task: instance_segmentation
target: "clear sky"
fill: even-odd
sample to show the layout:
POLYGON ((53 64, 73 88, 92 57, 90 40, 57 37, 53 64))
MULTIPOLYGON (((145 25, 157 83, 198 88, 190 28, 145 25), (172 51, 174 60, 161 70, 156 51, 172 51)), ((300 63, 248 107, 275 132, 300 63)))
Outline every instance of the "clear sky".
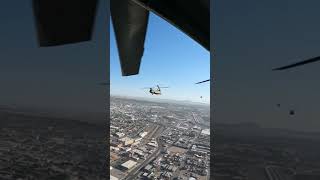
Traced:
POLYGON ((285 128, 304 130, 320 131, 319 111, 320 103, 320 63, 315 63, 280 72, 271 71, 273 68, 308 58, 320 55, 320 26, 319 21, 320 13, 319 9, 320 1, 282 0, 264 0, 260 1, 252 0, 244 0, 240 1, 213 1, 214 25, 214 43, 216 50, 216 57, 212 71, 216 74, 214 90, 215 94, 215 102, 214 122, 235 122, 252 121, 268 127, 285 128), (289 109, 297 110, 295 116, 289 116, 289 109), (277 108, 277 103, 281 103, 281 108, 277 108))
POLYGON ((210 82, 197 85, 195 83, 199 81, 205 80, 210 78, 210 53, 196 42, 167 22, 154 14, 150 14, 149 22, 146 39, 145 49, 140 68, 140 72, 138 75, 123 77, 121 73, 120 63, 113 30, 112 26, 110 24, 110 70, 111 74, 110 81, 111 85, 110 90, 112 95, 119 95, 158 98, 180 100, 188 100, 196 102, 209 103, 210 101, 210 82), (152 87, 158 84, 165 86, 169 86, 170 88, 162 90, 163 96, 153 96, 148 93, 148 89, 143 90, 140 88, 148 87, 152 87), (200 96, 204 97, 201 100, 200 96))

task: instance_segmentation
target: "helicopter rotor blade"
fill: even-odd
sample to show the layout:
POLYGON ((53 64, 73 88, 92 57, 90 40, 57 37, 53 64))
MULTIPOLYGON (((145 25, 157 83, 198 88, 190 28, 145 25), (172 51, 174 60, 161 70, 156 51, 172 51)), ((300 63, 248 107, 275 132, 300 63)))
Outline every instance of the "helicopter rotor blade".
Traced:
POLYGON ((306 64, 315 62, 320 60, 320 56, 312 58, 302 61, 298 62, 288 65, 277 68, 274 68, 273 71, 279 70, 283 70, 291 68, 298 66, 304 65, 306 64))
POLYGON ((210 81, 210 79, 202 81, 196 83, 194 84, 198 84, 210 81))

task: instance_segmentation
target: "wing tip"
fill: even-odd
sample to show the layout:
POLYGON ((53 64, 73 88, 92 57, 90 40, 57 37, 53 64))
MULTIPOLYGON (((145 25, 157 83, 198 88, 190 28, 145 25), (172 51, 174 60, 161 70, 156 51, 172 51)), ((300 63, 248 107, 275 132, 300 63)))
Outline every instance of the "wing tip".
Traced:
POLYGON ((60 46, 73 44, 77 44, 79 43, 91 41, 92 39, 91 37, 87 37, 87 38, 80 39, 78 40, 62 41, 39 41, 38 44, 39 47, 47 47, 60 46))
POLYGON ((140 74, 139 73, 139 71, 135 72, 137 71, 133 72, 129 72, 125 71, 126 72, 122 72, 122 76, 132 76, 140 74))

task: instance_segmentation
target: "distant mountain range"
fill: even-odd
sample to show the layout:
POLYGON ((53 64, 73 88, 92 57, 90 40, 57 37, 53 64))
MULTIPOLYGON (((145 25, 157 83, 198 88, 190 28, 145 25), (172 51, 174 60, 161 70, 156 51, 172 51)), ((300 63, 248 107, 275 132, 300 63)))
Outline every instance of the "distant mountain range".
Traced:
POLYGON ((143 97, 126 96, 116 95, 111 95, 111 99, 113 97, 120 98, 131 99, 147 101, 151 102, 168 103, 178 104, 191 105, 209 106, 211 105, 207 103, 195 102, 187 100, 180 100, 164 99, 158 99, 143 97))
POLYGON ((0 105, 0 113, 7 113, 23 115, 30 116, 42 117, 51 118, 67 119, 83 121, 95 123, 102 123, 100 122, 106 123, 108 117, 106 112, 88 112, 73 110, 68 110, 52 108, 27 107, 20 106, 16 105, 0 105))
POLYGON ((309 132, 294 130, 282 128, 267 128, 259 126, 257 123, 251 122, 247 122, 243 123, 232 123, 228 124, 224 123, 216 123, 213 125, 215 134, 221 134, 229 136, 246 136, 265 137, 294 137, 301 138, 320 139, 320 132, 309 132))

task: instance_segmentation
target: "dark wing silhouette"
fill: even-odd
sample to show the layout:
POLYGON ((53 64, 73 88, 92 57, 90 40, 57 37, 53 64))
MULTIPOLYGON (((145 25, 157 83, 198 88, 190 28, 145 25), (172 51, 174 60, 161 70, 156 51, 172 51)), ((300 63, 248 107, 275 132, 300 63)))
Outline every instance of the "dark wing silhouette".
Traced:
POLYGON ((117 43, 120 58, 120 62, 123 76, 135 75, 139 73, 140 65, 144 50, 144 45, 149 15, 149 11, 143 8, 130 0, 110 0, 111 11, 111 15, 117 43))
MULTIPOLYGON (((210 12, 209 8, 210 0, 195 0, 191 1, 179 0, 155 0, 151 1, 143 0, 110 0, 111 15, 117 43, 123 76, 135 75, 139 73, 140 64, 144 49, 144 45, 149 14, 149 10, 153 12, 169 22, 196 41, 208 50, 210 49, 210 12)), ((40 46, 53 46, 86 41, 90 40, 93 28, 94 20, 96 13, 97 0, 33 0, 33 6, 37 27, 38 37, 40 46)))
POLYGON ((188 0, 190 1, 182 0, 154 0, 150 1, 142 0, 132 0, 146 9, 153 12, 170 23, 174 26, 179 29, 197 42, 209 51, 210 48, 210 0, 188 0))
POLYGON ((33 9, 35 17, 38 39, 40 46, 54 46, 80 42, 91 40, 92 33, 93 29, 94 20, 96 13, 97 0, 37 0, 33 0, 33 9))
POLYGON ((198 84, 210 81, 210 79, 207 80, 205 80, 200 82, 194 83, 197 84, 198 84))
POLYGON ((111 14, 117 42, 123 75, 125 76, 138 74, 139 72, 140 65, 144 50, 144 45, 147 28, 149 13, 151 11, 158 15, 188 35, 208 50, 210 49, 210 19, 209 0, 188 1, 182 0, 156 0, 152 1, 140 0, 110 0, 111 8, 111 14))
POLYGON ((316 57, 309 59, 299 62, 295 63, 285 66, 273 69, 274 70, 283 70, 291 68, 298 66, 304 65, 306 64, 315 62, 320 60, 320 56, 316 57))

